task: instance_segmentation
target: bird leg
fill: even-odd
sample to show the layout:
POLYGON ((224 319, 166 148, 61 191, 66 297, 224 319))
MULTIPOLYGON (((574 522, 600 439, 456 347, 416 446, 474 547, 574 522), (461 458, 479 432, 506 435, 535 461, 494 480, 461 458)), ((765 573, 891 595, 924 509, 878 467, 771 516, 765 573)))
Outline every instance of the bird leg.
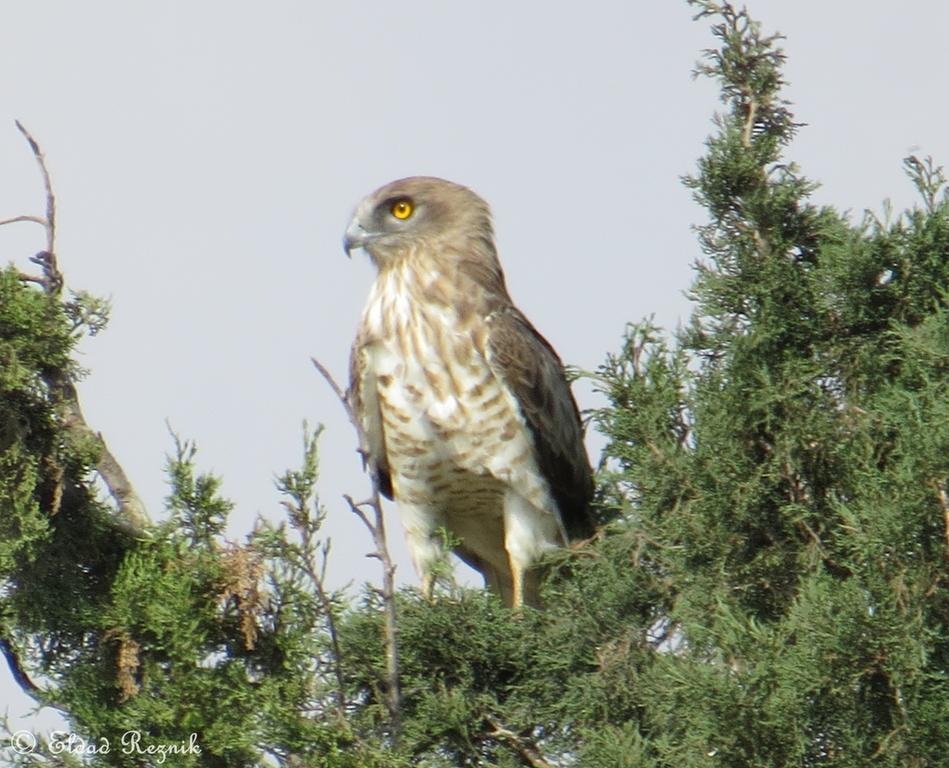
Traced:
POLYGON ((511 560, 510 565, 511 569, 513 586, 512 593, 512 602, 511 607, 516 611, 520 611, 524 603, 524 585, 525 571, 520 564, 511 560))
POLYGON ((436 577, 435 573, 430 571, 425 573, 422 577, 422 595, 425 600, 430 603, 434 602, 434 591, 436 583, 436 577))

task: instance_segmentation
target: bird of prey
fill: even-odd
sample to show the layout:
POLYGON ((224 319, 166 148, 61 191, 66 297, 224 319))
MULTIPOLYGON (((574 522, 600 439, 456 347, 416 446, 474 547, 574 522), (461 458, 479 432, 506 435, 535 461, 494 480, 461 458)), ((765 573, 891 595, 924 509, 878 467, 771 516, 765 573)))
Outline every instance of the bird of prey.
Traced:
POLYGON ((539 605, 538 574, 532 566, 550 549, 593 534, 589 508, 593 484, 577 408, 557 353, 511 301, 497 255, 488 205, 470 189, 439 178, 413 177, 392 182, 369 195, 358 206, 344 237, 344 250, 364 249, 378 270, 352 350, 349 401, 362 432, 364 454, 381 492, 397 504, 425 597, 432 598, 435 566, 445 555, 445 528, 457 556, 482 574, 488 587, 500 595, 507 606, 539 605))

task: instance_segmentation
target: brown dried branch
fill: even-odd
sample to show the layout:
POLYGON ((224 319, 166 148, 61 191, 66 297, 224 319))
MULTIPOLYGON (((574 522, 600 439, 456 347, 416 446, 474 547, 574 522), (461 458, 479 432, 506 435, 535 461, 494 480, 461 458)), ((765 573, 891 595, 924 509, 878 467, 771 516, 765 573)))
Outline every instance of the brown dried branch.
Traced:
POLYGON ((115 627, 104 633, 103 640, 115 644, 115 655, 116 675, 115 686, 119 692, 118 698, 120 702, 124 702, 136 696, 140 691, 138 677, 141 665, 141 646, 126 628, 115 627))
POLYGON ((259 633, 257 620, 264 607, 264 597, 259 587, 263 569, 263 564, 261 554, 235 544, 230 544, 223 550, 222 559, 224 580, 223 587, 223 597, 226 602, 232 601, 237 613, 245 649, 251 651, 256 648, 259 633))
POLYGON ((119 689, 119 703, 124 702, 136 696, 141 691, 137 678, 141 663, 141 645, 125 632, 120 639, 117 655, 117 673, 116 684, 119 689))
MULTIPOLYGON (((369 499, 357 503, 348 494, 344 497, 352 513, 358 517, 370 532, 375 548, 368 556, 379 559, 383 570, 383 583, 380 593, 383 603, 386 662, 386 703, 393 738, 397 739, 400 728, 401 694, 398 653, 398 635, 395 576, 396 568, 388 550, 381 496, 375 474, 370 471, 371 493, 369 499)), ((367 446, 364 434, 345 391, 339 386, 330 372, 316 358, 311 358, 312 363, 329 385, 340 401, 357 434, 360 453, 365 461, 367 454, 367 446)))
POLYGON ((485 716, 485 721, 491 726, 492 730, 489 735, 494 738, 505 743, 517 754, 524 764, 536 768, 553 768, 553 765, 544 758, 542 753, 533 741, 516 733, 505 727, 496 716, 489 714, 485 716))
MULTIPOLYGON (((75 434, 96 440, 100 448, 100 457, 96 470, 106 485, 118 508, 120 527, 135 536, 141 536, 150 522, 144 505, 121 466, 109 450, 101 434, 93 431, 86 422, 79 403, 77 389, 66 371, 58 370, 46 375, 45 380, 54 401, 60 408, 65 427, 75 434)), ((31 257, 30 261, 41 267, 42 277, 21 273, 22 280, 39 284, 51 300, 59 300, 64 283, 55 252, 56 220, 56 203, 50 176, 43 153, 37 141, 20 122, 16 120, 16 127, 28 142, 39 167, 43 179, 46 196, 46 217, 26 215, 4 220, 0 224, 28 221, 42 225, 46 232, 46 249, 31 257)), ((63 490, 58 483, 53 498, 63 490)))

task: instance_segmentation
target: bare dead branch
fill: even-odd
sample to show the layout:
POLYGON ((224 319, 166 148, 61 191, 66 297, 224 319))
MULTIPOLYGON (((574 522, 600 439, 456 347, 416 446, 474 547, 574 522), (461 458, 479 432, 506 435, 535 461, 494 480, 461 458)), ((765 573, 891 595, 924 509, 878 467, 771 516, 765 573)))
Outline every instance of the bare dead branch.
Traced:
MULTIPOLYGON (((81 436, 94 439, 100 445, 100 458, 96 469, 117 505, 119 514, 119 527, 139 537, 150 523, 145 506, 135 491, 125 472, 107 446, 101 434, 93 431, 86 422, 79 403, 77 389, 65 370, 56 370, 44 377, 52 399, 59 406, 65 427, 81 436)), ((16 127, 28 142, 39 167, 43 179, 46 196, 46 218, 31 215, 17 216, 0 224, 27 221, 42 225, 46 232, 46 248, 29 259, 42 269, 42 277, 20 273, 20 280, 39 284, 50 299, 58 302, 64 283, 55 252, 56 220, 56 203, 50 176, 43 153, 37 141, 20 121, 16 121, 16 127)), ((57 493, 62 491, 58 483, 57 493)))
POLYGON ((17 128, 28 142, 40 169, 46 193, 46 209, 45 226, 47 233, 47 246, 46 250, 52 258, 52 269, 56 269, 54 244, 55 244, 56 210, 55 197, 53 193, 50 175, 45 161, 45 157, 38 143, 28 130, 18 120, 14 122, 17 128))
POLYGON ((485 716, 485 720, 492 728, 489 736, 505 743, 517 754, 524 764, 534 768, 553 768, 553 765, 544 758, 542 753, 533 741, 514 732, 504 726, 496 716, 489 714, 485 716))
POLYGON ((31 275, 27 273, 20 272, 18 275, 18 279, 24 282, 30 282, 35 283, 45 288, 46 284, 45 278, 39 276, 31 275))
MULTIPOLYGON (((370 533, 375 549, 368 555, 379 560, 383 571, 383 587, 378 593, 381 597, 383 604, 386 663, 386 687, 385 698, 393 739, 397 739, 400 729, 401 693, 398 654, 398 633, 395 577, 396 567, 388 550, 384 516, 378 483, 374 473, 369 472, 371 487, 370 499, 357 503, 348 495, 343 496, 352 512, 358 517, 370 533)), ((313 365, 326 381, 340 401, 351 423, 356 431, 360 453, 365 458, 367 454, 365 436, 345 391, 339 385, 327 368, 314 358, 310 358, 313 365)))
POLYGON ((47 224, 46 219, 32 215, 23 215, 3 220, 0 220, 0 226, 21 222, 30 222, 39 224, 46 228, 47 224))
POLYGON ((315 358, 311 357, 311 361, 343 404, 348 417, 354 421, 354 415, 350 406, 344 390, 338 384, 330 372, 320 361, 315 358))
MULTIPOLYGON (((370 531, 374 525, 372 521, 364 510, 364 507, 371 506, 371 500, 355 503, 350 495, 344 495, 344 498, 347 502, 351 510, 363 523, 370 531)), ((370 553, 370 556, 376 556, 376 553, 370 553)))

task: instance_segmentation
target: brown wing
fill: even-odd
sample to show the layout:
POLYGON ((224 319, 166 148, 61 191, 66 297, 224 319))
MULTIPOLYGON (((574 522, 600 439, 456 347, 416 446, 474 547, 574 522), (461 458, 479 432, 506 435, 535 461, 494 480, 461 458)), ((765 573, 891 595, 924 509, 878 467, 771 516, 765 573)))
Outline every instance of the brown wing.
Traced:
POLYGON ((561 361, 552 347, 515 307, 505 307, 492 312, 488 317, 487 357, 491 369, 512 391, 531 433, 539 469, 549 484, 563 524, 570 539, 586 538, 594 533, 589 507, 593 492, 592 474, 583 442, 582 427, 578 409, 566 379, 561 361))
POLYGON ((364 335, 360 332, 357 336, 351 351, 350 366, 350 386, 346 396, 353 414, 357 421, 364 460, 368 466, 380 492, 388 499, 394 498, 390 471, 385 448, 384 427, 379 404, 376 377, 369 364, 364 335))

